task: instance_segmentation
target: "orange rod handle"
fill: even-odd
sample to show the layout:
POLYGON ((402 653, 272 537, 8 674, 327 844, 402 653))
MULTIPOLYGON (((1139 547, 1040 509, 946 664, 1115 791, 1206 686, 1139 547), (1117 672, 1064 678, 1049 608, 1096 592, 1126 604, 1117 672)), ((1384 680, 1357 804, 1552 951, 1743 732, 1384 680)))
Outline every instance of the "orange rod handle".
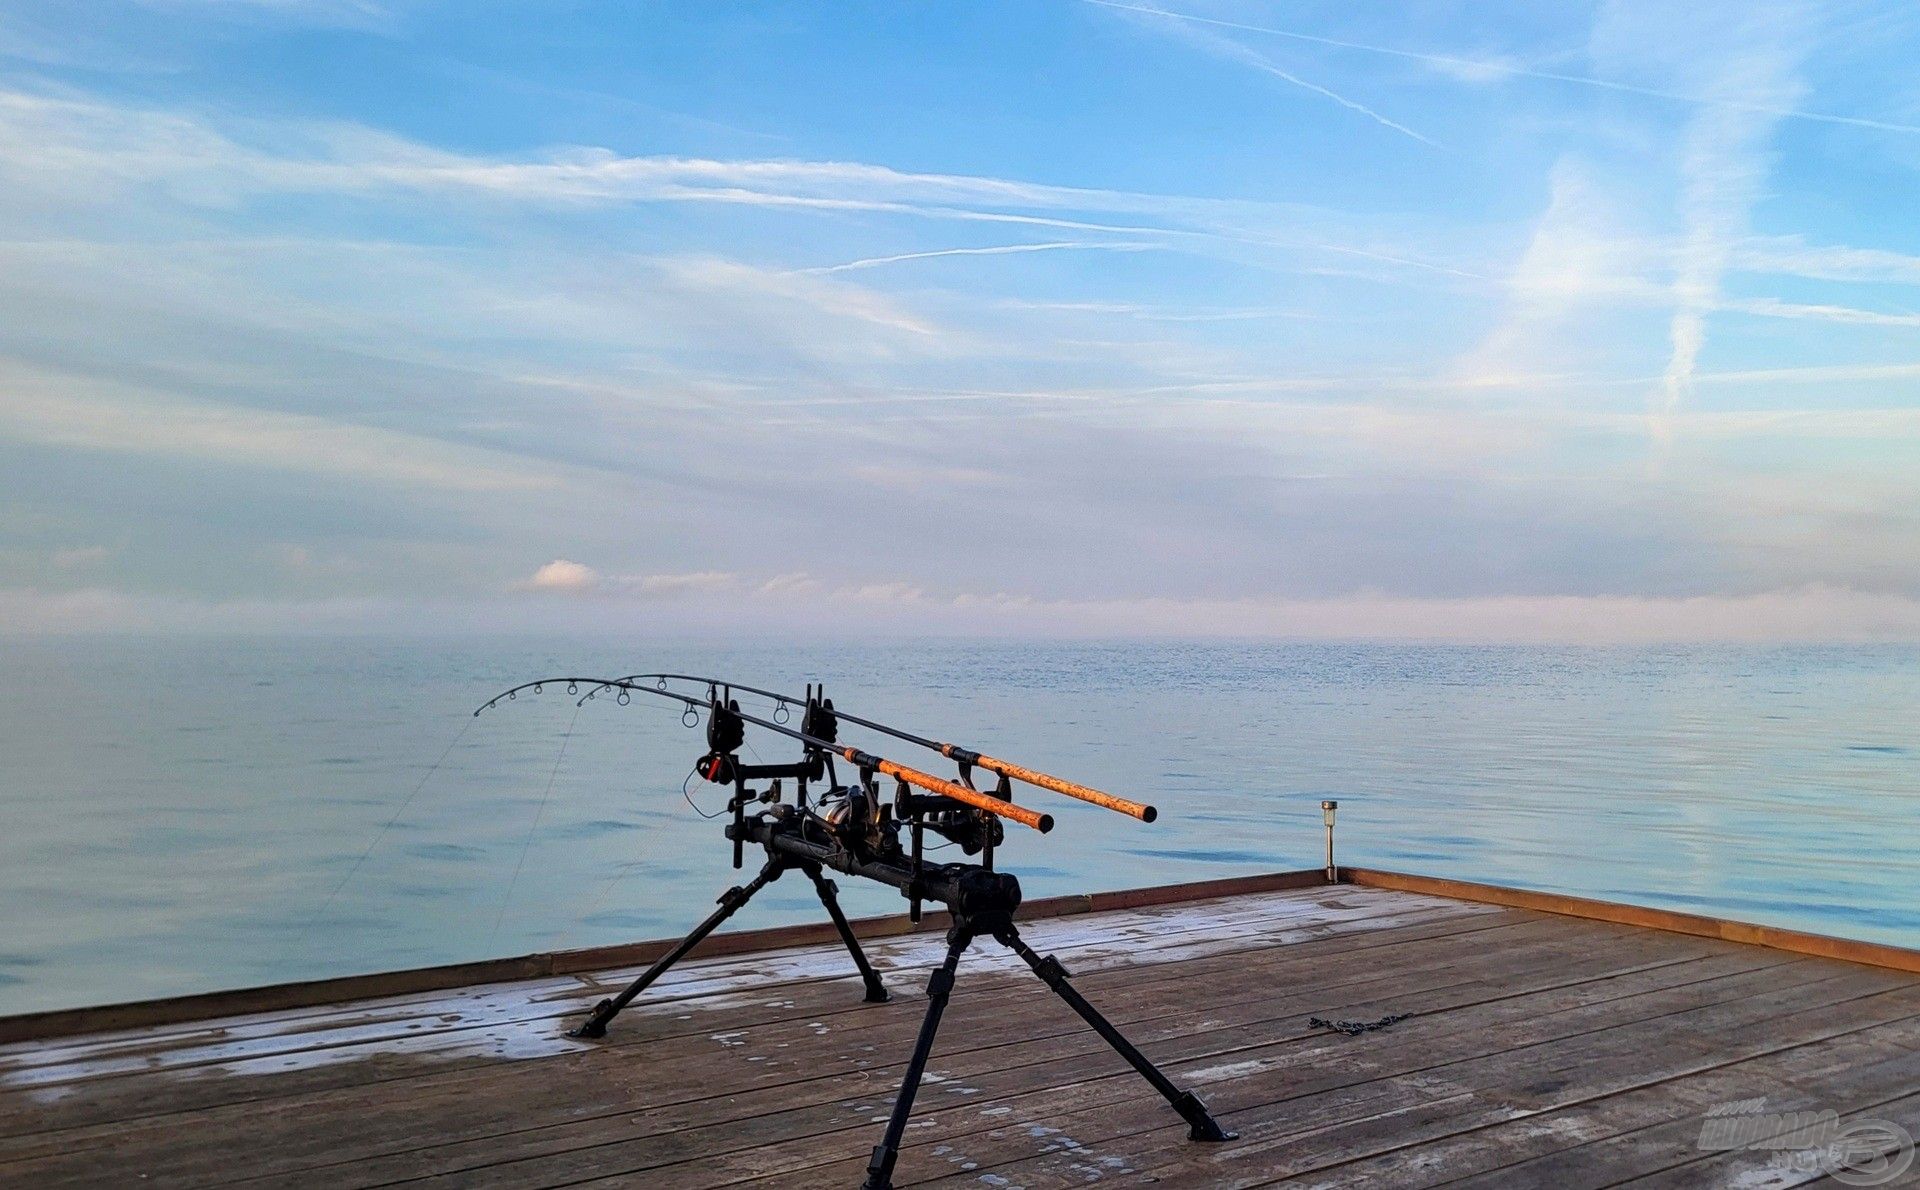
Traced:
POLYGON ((1093 788, 1066 781, 1048 774, 982 755, 974 761, 976 765, 998 774, 1021 781, 1128 815, 1143 822, 1152 823, 1157 817, 1157 809, 1153 806, 1118 797, 1093 788))
MULTIPOLYGON (((972 790, 958 784, 881 758, 874 766, 875 770, 909 784, 979 808, 1045 833, 1053 828, 1053 816, 972 790)), ((860 750, 846 747, 841 753, 849 760, 860 762, 860 750)))

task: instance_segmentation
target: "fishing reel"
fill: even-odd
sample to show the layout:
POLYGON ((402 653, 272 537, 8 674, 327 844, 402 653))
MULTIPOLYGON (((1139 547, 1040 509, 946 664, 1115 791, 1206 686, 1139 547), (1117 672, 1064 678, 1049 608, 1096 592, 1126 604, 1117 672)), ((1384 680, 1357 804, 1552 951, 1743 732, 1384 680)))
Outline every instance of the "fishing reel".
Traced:
POLYGON ((998 817, 958 805, 939 795, 914 794, 903 784, 896 792, 894 812, 902 820, 914 821, 960 847, 964 854, 973 855, 990 850, 1004 841, 1004 830, 998 817))
POLYGON ((890 807, 881 802, 866 784, 835 789, 823 799, 824 808, 821 819, 843 846, 856 853, 875 857, 898 852, 897 829, 890 807))

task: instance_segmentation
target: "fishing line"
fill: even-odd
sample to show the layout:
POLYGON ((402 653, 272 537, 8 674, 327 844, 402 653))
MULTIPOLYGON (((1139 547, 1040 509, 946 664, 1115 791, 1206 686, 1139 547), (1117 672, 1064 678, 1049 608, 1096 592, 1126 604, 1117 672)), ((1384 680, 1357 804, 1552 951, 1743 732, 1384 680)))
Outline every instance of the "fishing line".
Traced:
POLYGON ((704 819, 710 819, 721 816, 727 811, 718 811, 711 813, 704 812, 690 796, 690 782, 698 772, 697 766, 689 771, 688 777, 684 780, 682 789, 683 797, 691 808, 704 819))
MULTIPOLYGON (((635 857, 620 865, 614 873, 602 881, 600 888, 586 908, 572 924, 564 927, 556 936, 556 943, 562 949, 567 942, 573 941, 581 928, 601 909, 628 874, 645 859, 644 855, 635 857)), ((720 816, 724 811, 707 814, 691 799, 689 788, 691 781, 698 771, 697 765, 689 770, 688 776, 683 782, 682 793, 688 804, 698 814, 709 819, 720 816)))
POLYGON ((563 928, 556 936, 556 949, 568 949, 565 944, 575 940, 578 933, 599 911, 610 898, 616 888, 632 870, 648 858, 643 855, 634 857, 622 864, 614 874, 603 881, 601 889, 587 908, 575 922, 563 928))
POLYGON ((371 842, 309 920, 309 928, 320 919, 345 887, 350 883, 387 834, 404 814, 427 784, 476 722, 470 717, 446 748, 375 836, 371 842))
POLYGON ((489 953, 509 905, 539 824, 550 799, 558 771, 564 759, 581 708, 577 707, 563 736, 562 744, 551 771, 533 820, 529 827, 506 891, 503 897, 487 942, 487 949, 489 953))

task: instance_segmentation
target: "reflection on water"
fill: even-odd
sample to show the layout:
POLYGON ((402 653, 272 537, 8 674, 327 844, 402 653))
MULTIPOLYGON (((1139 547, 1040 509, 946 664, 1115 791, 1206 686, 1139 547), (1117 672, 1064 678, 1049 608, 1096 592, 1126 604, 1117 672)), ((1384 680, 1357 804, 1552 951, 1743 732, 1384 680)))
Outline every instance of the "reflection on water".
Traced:
MULTIPOLYGON (((732 878, 718 820, 715 788, 682 782, 703 743, 664 703, 595 701, 578 710, 558 687, 473 720, 467 712, 503 686, 548 673, 684 667, 787 689, 824 678, 846 708, 958 740, 1162 807, 1153 826, 1040 792, 1060 823, 1046 838, 1016 828, 1003 857, 1033 896, 1319 865, 1321 798, 1339 798, 1342 861, 1549 889, 1919 946, 1920 651, 1901 647, 1577 649, 1329 645, 924 643, 872 647, 289 638, 284 640, 0 642, 0 905, 0 1013, 673 935, 701 916, 732 878)), ((772 885, 737 921, 744 927, 813 919, 819 909, 804 881, 772 885)), ((843 878, 843 895, 855 913, 899 912, 892 892, 843 878)), ((754 733, 750 758, 787 757, 786 742, 754 733)), ((846 730, 849 739, 909 759, 902 748, 846 730)))

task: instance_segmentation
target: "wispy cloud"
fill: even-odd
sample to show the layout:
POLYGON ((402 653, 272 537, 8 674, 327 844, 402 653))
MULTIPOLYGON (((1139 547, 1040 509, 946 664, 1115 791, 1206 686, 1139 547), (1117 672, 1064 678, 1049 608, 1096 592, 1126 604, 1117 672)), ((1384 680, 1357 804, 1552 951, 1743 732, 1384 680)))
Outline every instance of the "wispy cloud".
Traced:
POLYGON ((710 571, 662 574, 606 575, 593 568, 567 559, 556 559, 541 566, 529 578, 511 585, 510 590, 560 595, 668 599, 691 595, 744 589, 740 576, 728 572, 710 571))
POLYGON ((1420 62, 1436 67, 1451 77, 1480 81, 1492 76, 1517 77, 1565 83, 1706 107, 1716 107, 1776 117, 1906 134, 1920 134, 1920 125, 1808 110, 1777 104, 1643 86, 1594 76, 1524 67, 1503 58, 1471 58, 1383 46, 1303 33, 1298 31, 1221 19, 1110 0, 1082 0, 1088 4, 1146 14, 1191 23, 1263 34, 1308 43, 1420 62))
POLYGON ((1785 302, 1770 298, 1721 300, 1714 309, 1766 317, 1809 320, 1872 326, 1899 327, 1920 327, 1920 313, 1889 313, 1831 304, 1785 302))
POLYGON ((0 92, 0 174, 22 188, 91 207, 126 200, 151 186, 185 206, 228 208, 252 196, 295 193, 377 196, 398 192, 561 207, 646 203, 712 204, 804 212, 859 213, 1135 237, 1168 246, 1206 242, 1255 246, 1282 254, 1326 252, 1394 266, 1474 279, 1474 271, 1427 258, 1410 243, 1387 246, 1348 238, 1362 224, 1346 213, 1304 205, 1065 186, 994 177, 905 171, 862 162, 622 156, 602 149, 570 148, 526 160, 459 155, 356 125, 245 121, 222 127, 181 114, 15 90, 0 92))
POLYGON ((1920 256, 1882 249, 1810 244, 1802 237, 1750 237, 1734 247, 1729 266, 1746 271, 1822 280, 1880 282, 1920 286, 1920 256))
POLYGON ((898 263, 955 256, 990 256, 1068 250, 1136 252, 1154 250, 1161 245, 1124 242, 1057 241, 1053 242, 953 248, 871 257, 833 265, 795 270, 805 274, 828 274, 866 269, 898 263))
POLYGON ((1709 94, 1724 101, 1701 107, 1684 131, 1681 164, 1681 216, 1684 228, 1672 286, 1674 308, 1669 330, 1671 352, 1654 409, 1653 432, 1662 441, 1671 434, 1670 416, 1691 393, 1694 375, 1705 340, 1707 315, 1720 301, 1720 285, 1736 244, 1745 235, 1749 210, 1760 197, 1769 167, 1767 140, 1780 112, 1802 92, 1793 72, 1803 46, 1804 24, 1784 8, 1749 8, 1739 28, 1724 40, 1721 54, 1708 63, 1687 68, 1707 70, 1709 94))

